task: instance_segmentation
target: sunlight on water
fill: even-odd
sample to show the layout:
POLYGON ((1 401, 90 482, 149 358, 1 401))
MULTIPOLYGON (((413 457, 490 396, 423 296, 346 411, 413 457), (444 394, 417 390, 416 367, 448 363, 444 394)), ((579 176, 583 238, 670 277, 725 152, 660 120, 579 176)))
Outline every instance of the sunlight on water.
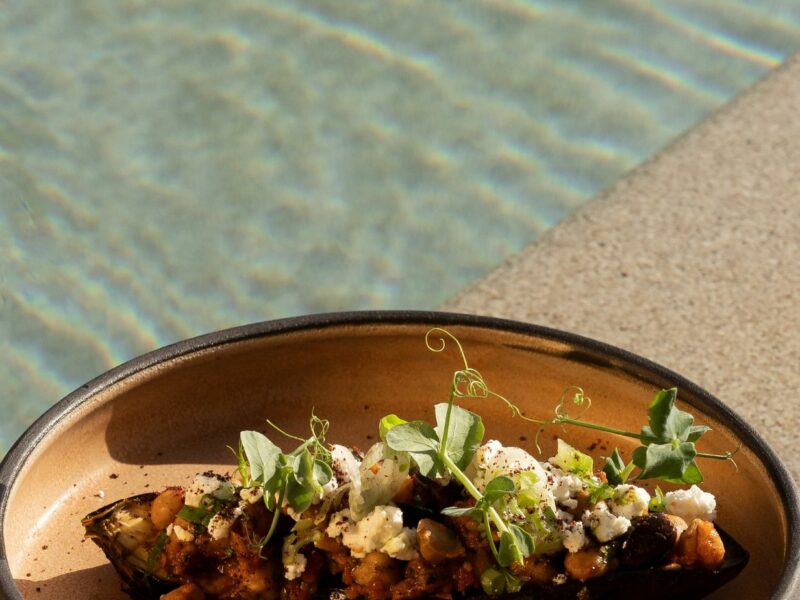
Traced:
POLYGON ((144 351, 202 332, 269 318, 341 309, 432 308, 516 251, 767 72, 800 46, 800 8, 794 0, 751 2, 728 0, 595 1, 367 2, 146 1, 15 0, 0 4, 0 332, 3 336, 0 453, 51 403, 93 376, 144 351))

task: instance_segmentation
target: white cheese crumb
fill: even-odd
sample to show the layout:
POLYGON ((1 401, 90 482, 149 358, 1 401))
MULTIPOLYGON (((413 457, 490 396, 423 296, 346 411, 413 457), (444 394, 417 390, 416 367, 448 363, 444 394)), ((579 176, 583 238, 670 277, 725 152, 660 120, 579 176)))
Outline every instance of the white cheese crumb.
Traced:
POLYGON ((95 495, 95 496, 101 499, 104 499, 105 497, 105 493, 101 488, 100 491, 99 489, 95 495))
POLYGON ((178 525, 174 525, 173 532, 178 540, 182 542, 190 542, 194 540, 194 534, 190 532, 182 527, 178 525))
POLYGON ((328 525, 326 529, 326 534, 330 537, 335 539, 336 538, 343 535, 347 531, 349 531, 352 523, 350 509, 344 509, 344 510, 334 513, 331 517, 328 525))
POLYGON ((208 524, 208 532, 214 540, 219 540, 228 537, 232 526, 235 520, 235 516, 231 515, 224 517, 222 513, 218 513, 211 518, 208 524))
POLYGON ((600 501, 596 504, 591 511, 586 511, 583 516, 583 523, 585 527, 591 530, 597 540, 601 542, 607 542, 627 532, 631 525, 631 521, 625 517, 617 516, 610 512, 605 502, 600 501))
POLYGON ((512 477, 516 474, 523 472, 533 472, 537 477, 541 487, 545 487, 546 473, 540 463, 526 451, 517 447, 504 447, 499 441, 491 440, 478 448, 470 466, 475 475, 472 479, 477 488, 482 492, 487 483, 499 475, 507 475, 512 477))
POLYGON ((623 517, 630 519, 647 514, 650 500, 650 496, 648 492, 642 488, 637 486, 627 484, 623 484, 616 487, 613 498, 609 501, 609 507, 612 513, 619 517, 623 517))
POLYGON ((303 554, 297 553, 294 557, 294 561, 288 564, 284 564, 285 579, 290 581, 300 577, 305 570, 307 563, 307 559, 303 554))
POLYGON ((575 508, 578 504, 573 498, 574 495, 588 486, 577 476, 573 474, 565 473, 559 476, 555 473, 556 476, 551 489, 557 503, 561 504, 569 508, 575 508))
POLYGON ((263 497, 263 489, 260 487, 252 487, 250 488, 242 488, 239 493, 241 499, 246 501, 250 504, 254 504, 260 501, 263 497))
POLYGON ((360 462, 348 447, 334 444, 331 450, 331 467, 334 477, 339 485, 351 482, 358 477, 360 462))
POLYGON ((583 523, 579 521, 573 521, 571 522, 563 522, 559 527, 563 545, 571 553, 577 552, 587 544, 587 538, 584 529, 583 523))
POLYGON ((223 484, 223 480, 216 476, 212 476, 201 474, 197 474, 193 482, 185 491, 185 495, 184 502, 186 506, 199 507, 202 497, 215 491, 223 484))
POLYGON ((400 534, 396 535, 383 545, 380 551, 394 558, 403 561, 409 561, 417 559, 419 555, 417 551, 418 542, 416 530, 404 527, 400 534))
POLYGON ((355 523, 350 519, 350 511, 346 509, 333 514, 326 530, 327 535, 333 538, 341 535, 343 545, 350 548, 352 555, 357 558, 362 558, 370 552, 381 549, 393 538, 403 533, 402 512, 398 507, 385 505, 375 507, 367 516, 355 523))
POLYGON ((689 490, 678 490, 665 494, 664 503, 666 512, 681 517, 688 523, 697 518, 708 521, 714 521, 716 518, 716 503, 714 495, 703 491, 697 486, 693 484, 689 490))

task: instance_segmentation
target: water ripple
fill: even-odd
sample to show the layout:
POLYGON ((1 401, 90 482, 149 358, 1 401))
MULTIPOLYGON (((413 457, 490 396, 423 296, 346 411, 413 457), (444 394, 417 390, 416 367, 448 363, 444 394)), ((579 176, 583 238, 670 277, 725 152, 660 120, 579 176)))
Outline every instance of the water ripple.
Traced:
POLYGON ((0 375, 8 392, 1 401, 0 452, 52 401, 101 371, 132 356, 180 338, 244 322, 310 312, 368 308, 431 308, 523 246, 800 47, 800 12, 795 1, 681 0, 646 2, 639 0, 484 0, 434 3, 423 0, 375 3, 336 0, 176 2, 40 0, 10 0, 0 10, 0 331, 6 342, 0 354, 0 375))

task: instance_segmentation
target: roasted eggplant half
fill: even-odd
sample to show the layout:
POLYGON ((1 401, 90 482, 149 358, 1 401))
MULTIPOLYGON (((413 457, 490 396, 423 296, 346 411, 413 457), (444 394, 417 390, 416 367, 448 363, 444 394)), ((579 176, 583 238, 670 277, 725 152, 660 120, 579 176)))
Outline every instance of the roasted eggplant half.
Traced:
POLYGON ((164 539, 153 525, 151 518, 152 505, 158 494, 150 493, 135 496, 112 503, 87 515, 82 521, 87 537, 92 540, 101 548, 121 579, 126 593, 136 600, 147 600, 151 598, 159 598, 180 585, 180 581, 169 577, 163 569, 156 568, 156 555, 164 539))
MULTIPOLYGON (((430 597, 487 598, 474 571, 494 564, 466 518, 433 517, 433 511, 407 506, 406 512, 418 534, 420 557, 403 563, 377 551, 355 558, 341 544, 311 527, 306 531, 311 541, 302 548, 305 570, 300 577, 286 581, 281 568, 281 536, 293 537, 296 523, 284 513, 278 513, 277 535, 271 543, 259 547, 258 541, 270 529, 272 516, 261 502, 249 503, 224 537, 209 535, 209 518, 185 507, 181 488, 169 488, 160 494, 144 494, 117 501, 84 517, 85 534, 101 548, 121 578, 124 591, 136 600, 201 600, 207 598, 254 599, 353 598, 354 590, 364 591, 363 597, 400 599, 430 597)), ((720 528, 714 528, 724 546, 724 558, 715 569, 680 565, 696 561, 698 539, 692 540, 690 528, 681 532, 666 515, 652 513, 635 520, 629 533, 609 544, 588 546, 578 553, 531 558, 511 570, 525 583, 521 590, 499 596, 511 599, 594 600, 606 598, 691 599, 704 597, 736 576, 748 564, 748 552, 720 528)))
MULTIPOLYGON (((241 431, 237 453, 238 465, 233 475, 198 474, 188 487, 168 487, 160 493, 126 498, 85 517, 86 534, 104 550, 133 598, 172 600, 307 600, 320 597, 372 600, 483 598, 595 599, 608 598, 701 598, 733 578, 747 565, 748 552, 716 527, 716 497, 696 485, 703 481, 694 444, 710 429, 676 407, 677 389, 659 391, 648 406, 648 423, 638 434, 567 417, 564 396, 551 423, 577 425, 640 440, 627 465, 616 447, 598 469, 593 458, 558 438, 554 456, 540 461, 524 449, 485 439, 482 417, 453 403, 456 398, 501 398, 523 419, 520 409, 489 389, 478 372, 468 367, 462 348, 463 369, 453 373, 449 402, 434 405, 435 424, 386 414, 379 422, 379 440, 365 452, 325 442, 330 423, 311 414, 310 437, 303 439, 271 425, 281 435, 300 443, 287 453, 260 431, 241 431), (691 487, 664 491, 639 485, 649 478, 691 487)), ((734 452, 702 456, 728 461, 734 452)), ((434 346, 426 336, 427 348, 440 353, 446 341, 434 346)), ((589 405, 581 389, 573 402, 589 405)), ((430 330, 457 342, 448 331, 430 330)))

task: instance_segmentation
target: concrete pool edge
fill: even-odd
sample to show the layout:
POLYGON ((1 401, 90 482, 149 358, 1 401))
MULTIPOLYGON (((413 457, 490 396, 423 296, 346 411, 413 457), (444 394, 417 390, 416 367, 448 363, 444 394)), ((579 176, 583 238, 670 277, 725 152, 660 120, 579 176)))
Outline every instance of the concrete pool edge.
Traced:
POLYGON ((800 472, 800 445, 794 432, 800 424, 800 406, 794 406, 786 392, 800 387, 800 374, 795 367, 800 357, 800 316, 792 297, 800 283, 800 172, 793 163, 800 151, 800 55, 796 55, 748 90, 488 275, 445 303, 442 309, 536 322, 599 339, 634 351, 686 375, 728 403, 758 429, 786 463, 796 480, 800 472))

